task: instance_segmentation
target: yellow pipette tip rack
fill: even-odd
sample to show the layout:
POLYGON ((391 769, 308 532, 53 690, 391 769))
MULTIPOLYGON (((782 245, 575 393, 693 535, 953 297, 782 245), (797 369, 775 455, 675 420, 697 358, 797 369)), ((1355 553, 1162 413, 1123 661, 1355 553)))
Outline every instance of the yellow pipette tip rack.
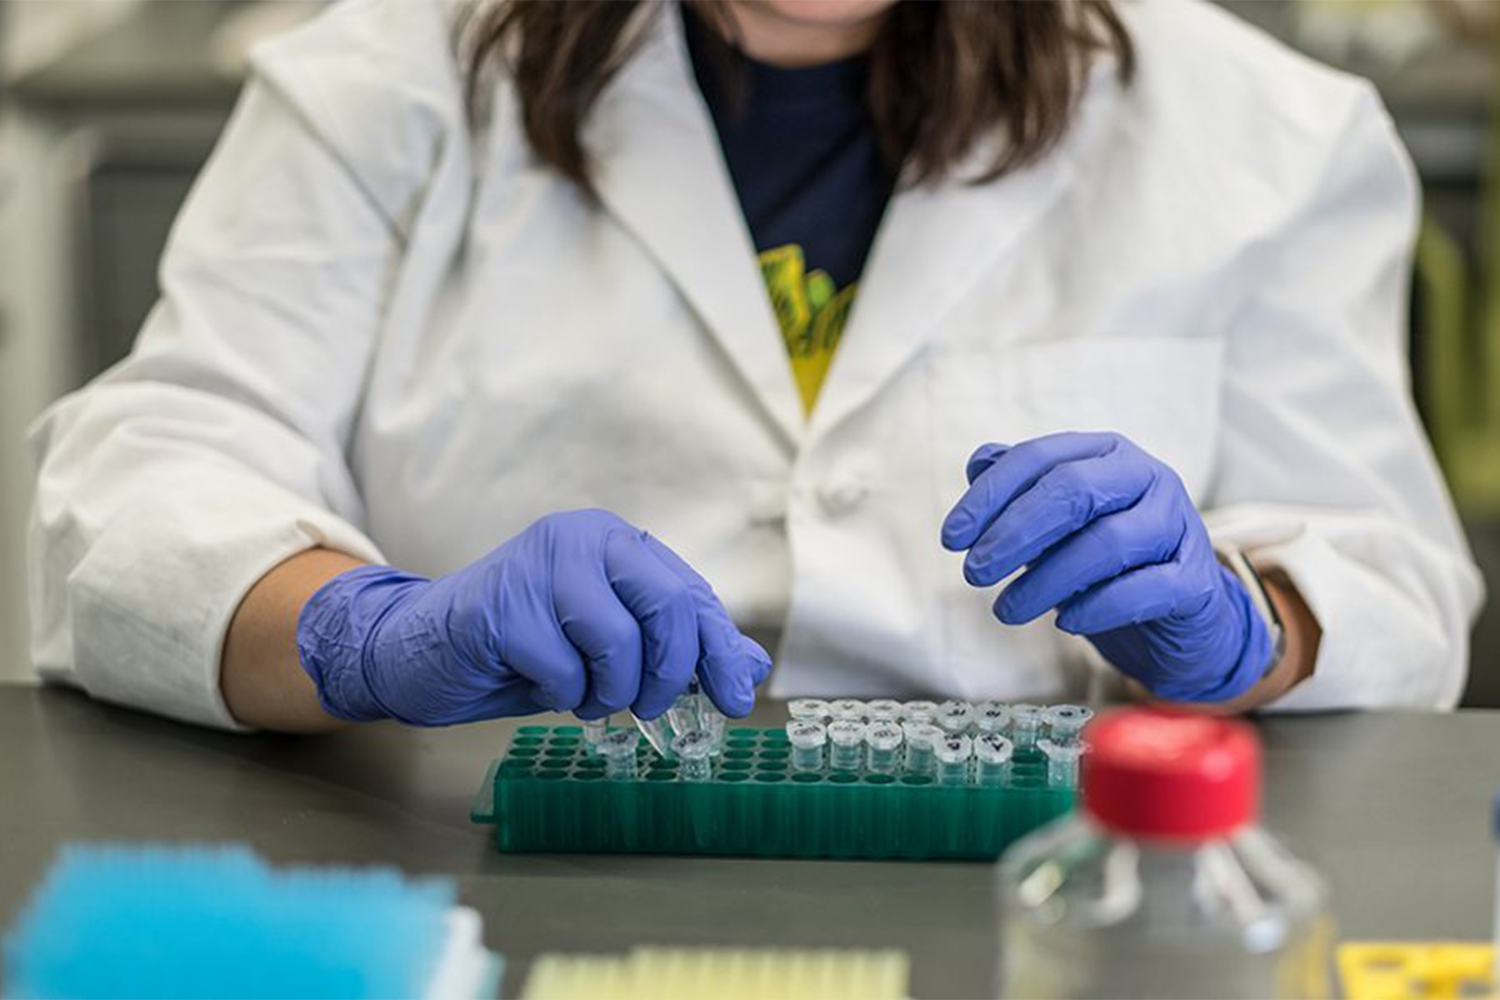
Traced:
POLYGON ((522 996, 523 1000, 771 1000, 903 1000, 908 994, 909 958, 900 951, 735 949, 642 947, 624 956, 544 954, 534 961, 522 996))
POLYGON ((1337 948, 1337 963, 1345 995, 1350 1000, 1452 1000, 1496 997, 1495 948, 1492 944, 1471 942, 1348 942, 1337 948))

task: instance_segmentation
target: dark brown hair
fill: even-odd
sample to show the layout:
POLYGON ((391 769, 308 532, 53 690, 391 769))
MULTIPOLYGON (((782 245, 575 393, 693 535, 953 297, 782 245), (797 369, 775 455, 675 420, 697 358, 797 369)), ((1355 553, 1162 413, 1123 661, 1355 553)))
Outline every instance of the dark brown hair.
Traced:
MULTIPOLYGON (((911 182, 939 179, 955 166, 982 136, 998 129, 1004 140, 981 180, 988 180, 1039 158, 1064 135, 1078 101, 1089 61, 1099 49, 1114 52, 1121 82, 1129 82, 1135 66, 1131 40, 1110 0, 903 0, 889 10, 869 54, 868 100, 881 144, 893 163, 907 165, 911 182)), ((488 69, 501 66, 514 78, 528 140, 538 156, 584 188, 589 188, 589 156, 580 139, 580 128, 597 97, 642 40, 647 20, 661 11, 641 12, 642 0, 495 0, 474 10, 465 28, 471 105, 475 103, 488 69)), ((663 0, 643 1, 658 9, 663 0)))

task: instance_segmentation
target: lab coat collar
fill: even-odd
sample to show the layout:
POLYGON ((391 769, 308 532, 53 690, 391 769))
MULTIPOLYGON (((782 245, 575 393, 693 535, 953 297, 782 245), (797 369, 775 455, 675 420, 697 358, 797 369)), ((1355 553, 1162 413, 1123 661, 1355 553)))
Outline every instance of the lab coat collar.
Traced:
POLYGON ((754 246, 723 158, 713 123, 696 85, 686 49, 680 8, 675 4, 657 13, 640 47, 602 93, 584 129, 584 144, 593 159, 595 187, 602 203, 656 258, 732 363, 768 417, 793 449, 804 438, 806 423, 779 328, 757 262, 754 246))
MULTIPOLYGON (((889 205, 862 276, 851 316, 810 418, 804 417, 782 338, 756 260, 755 251, 707 109, 693 79, 679 8, 675 3, 655 17, 640 48, 601 95, 585 129, 585 143, 594 158, 596 187, 602 202, 659 261, 742 376, 767 415, 793 448, 807 447, 859 410, 942 329, 944 318, 1004 251, 1028 234, 1074 174, 1072 150, 1088 116, 1098 120, 1098 108, 1082 107, 1068 138, 1039 163, 985 183, 966 183, 994 159, 995 146, 982 142, 948 180, 931 186, 903 185, 889 205)), ((1114 75, 1113 60, 1100 59, 1090 72, 1083 105, 1114 75)), ((1004 317, 996 316, 996 338, 1005 336, 1004 317)))

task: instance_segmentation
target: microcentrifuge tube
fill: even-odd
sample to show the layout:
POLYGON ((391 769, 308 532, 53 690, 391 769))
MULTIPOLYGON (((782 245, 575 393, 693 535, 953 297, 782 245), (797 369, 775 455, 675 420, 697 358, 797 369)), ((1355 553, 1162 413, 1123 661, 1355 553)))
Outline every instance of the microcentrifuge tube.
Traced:
POLYGON ((1063 744, 1044 738, 1037 743, 1037 747, 1048 759, 1047 778, 1049 787, 1059 787, 1072 788, 1077 786, 1079 763, 1079 759, 1086 750, 1086 746, 1080 742, 1063 744))
POLYGON ((679 776, 682 781, 707 781, 711 773, 711 759, 714 747, 712 735, 703 730, 696 730, 678 735, 673 741, 672 749, 680 761, 679 776))
POLYGON ((868 724, 865 733, 865 739, 868 749, 868 770, 875 773, 891 773, 897 770, 898 754, 904 740, 904 734, 900 726, 894 721, 881 720, 868 724))
POLYGON ((864 701, 858 699, 846 698, 830 702, 831 717, 836 721, 843 720, 861 722, 867 717, 867 707, 864 701))
POLYGON ((821 722, 831 717, 831 711, 829 703, 823 699, 809 698, 792 699, 788 704, 789 715, 793 720, 817 722, 821 722))
POLYGON ((934 748, 937 764, 938 780, 940 784, 951 785, 959 785, 968 783, 969 762, 972 752, 972 744, 969 736, 958 734, 948 734, 937 741, 934 748))
POLYGON ((1029 749, 1035 746, 1045 720, 1045 709, 1038 705, 1027 703, 1018 703, 1010 707, 1011 718, 1010 736, 1015 748, 1019 750, 1029 749))
POLYGON ((841 719, 829 724, 827 731, 829 743, 829 766, 834 770, 857 770, 864 764, 864 740, 866 728, 863 723, 848 719, 841 719))
POLYGON ((701 693, 698 681, 694 678, 668 709, 666 716, 675 735, 702 729, 701 716, 701 706, 706 703, 706 699, 701 693))
POLYGON ((974 705, 974 722, 978 734, 1003 734, 1010 722, 1010 708, 999 701, 984 701, 974 705))
POLYGON ((583 736, 586 752, 596 756, 598 752, 598 745, 603 739, 609 729, 610 717, 606 716, 602 718, 583 721, 583 736))
POLYGON ((968 702, 956 700, 947 700, 938 706, 935 721, 944 732, 952 735, 963 734, 967 732, 973 720, 973 711, 968 702))
POLYGON ((1013 752, 1013 746, 1010 740, 996 733, 985 733, 974 740, 973 750, 976 761, 976 777, 978 785, 995 786, 1009 784, 1013 752))
POLYGON ((821 721, 807 720, 794 720, 785 727, 791 746, 791 758, 792 768, 796 771, 817 771, 823 767, 824 747, 827 742, 827 731, 821 721))
POLYGON ((1086 707, 1069 704, 1062 704, 1049 707, 1045 713, 1048 724, 1050 737, 1056 743, 1070 743, 1078 741, 1082 728, 1092 718, 1094 713, 1086 707))
POLYGON ((935 769, 936 761, 934 750, 936 742, 944 737, 942 730, 933 724, 925 722, 906 722, 903 727, 906 743, 905 769, 914 773, 930 773, 935 769))
POLYGON ((937 703, 926 700, 912 700, 904 703, 902 707, 902 719, 908 723, 929 723, 934 721, 938 708, 937 703))
POLYGON ((902 704, 898 701, 891 699, 875 699, 868 702, 866 706, 867 716, 872 722, 881 721, 888 721, 893 722, 902 718, 902 704))
POLYGON ((625 729, 619 729, 608 733, 599 745, 599 752, 604 760, 606 778, 617 780, 634 780, 638 773, 636 753, 640 738, 639 733, 625 729))
POLYGON ((631 716, 637 728, 657 754, 666 759, 672 758, 671 743, 677 734, 671 723, 668 713, 649 720, 642 719, 632 711, 631 716))

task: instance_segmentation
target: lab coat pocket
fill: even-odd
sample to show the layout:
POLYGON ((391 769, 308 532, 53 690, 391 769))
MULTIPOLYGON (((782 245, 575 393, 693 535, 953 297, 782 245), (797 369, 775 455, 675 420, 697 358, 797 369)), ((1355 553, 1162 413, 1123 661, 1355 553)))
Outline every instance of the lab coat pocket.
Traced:
MULTIPOLYGON (((1120 433, 1176 470, 1195 499, 1201 496, 1212 476, 1219 422, 1223 353, 1219 340, 1125 334, 1003 344, 979 349, 939 349, 930 354, 928 395, 933 436, 929 450, 935 483, 943 484, 935 517, 940 519, 963 490, 966 458, 979 444, 991 441, 1010 444, 1063 431, 1111 431, 1120 433)), ((1057 668, 1065 646, 1047 619, 1019 629, 1001 627, 989 613, 994 591, 977 592, 963 581, 958 565, 951 565, 941 585, 946 621, 945 659, 958 688, 1013 690, 1024 694, 1077 693, 1057 668)))

